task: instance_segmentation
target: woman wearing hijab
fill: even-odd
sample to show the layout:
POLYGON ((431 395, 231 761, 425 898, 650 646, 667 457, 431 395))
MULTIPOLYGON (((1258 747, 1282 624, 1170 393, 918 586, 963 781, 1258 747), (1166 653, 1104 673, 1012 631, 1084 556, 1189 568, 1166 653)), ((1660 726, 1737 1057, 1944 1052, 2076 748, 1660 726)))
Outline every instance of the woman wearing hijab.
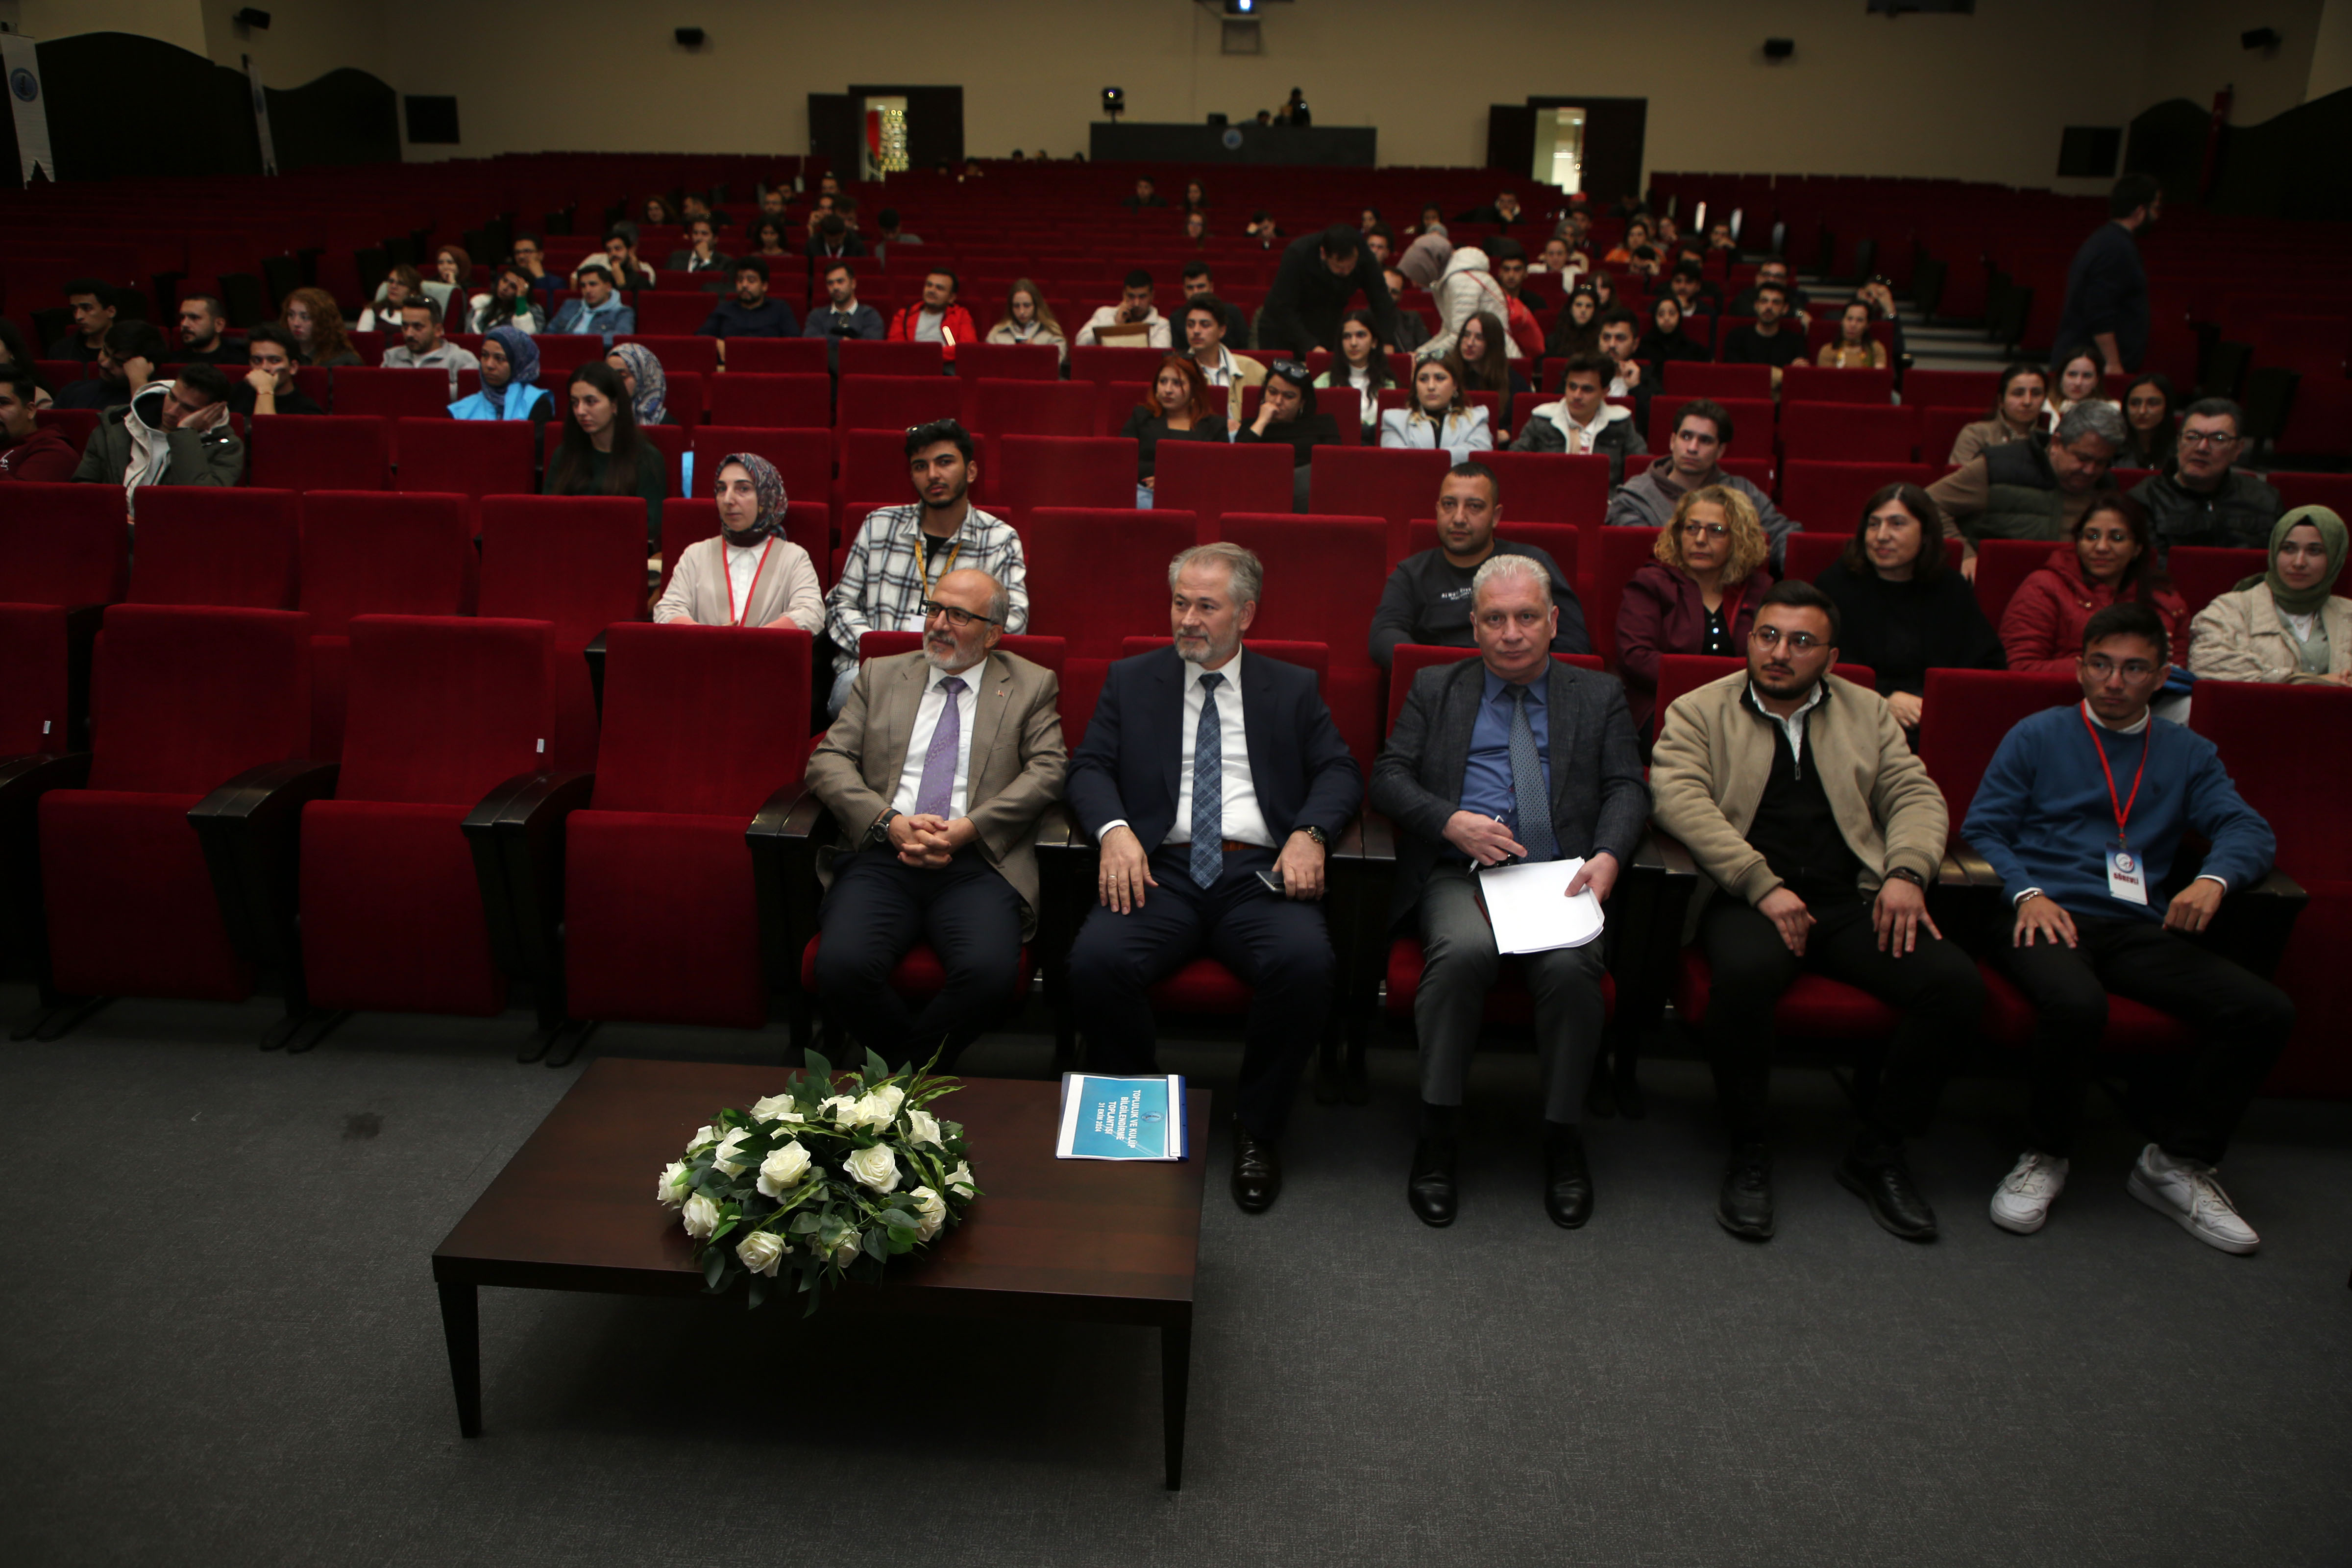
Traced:
POLYGON ((639 427, 675 424, 666 406, 667 378, 657 358, 640 343, 616 344, 607 355, 607 363, 623 377, 639 427))
POLYGON ((540 353, 530 335, 513 325, 501 325, 486 333, 479 353, 480 391, 448 405, 452 417, 467 420, 529 420, 541 425, 553 415, 551 396, 537 382, 540 365, 540 353))
POLYGON ((1684 332, 1684 313, 1679 300, 1671 294, 1661 295, 1650 305, 1652 325, 1637 344, 1633 357, 1654 367, 1674 361, 1706 362, 1712 357, 1708 350, 1684 332))
POLYGON ((2346 563, 2348 530, 2339 515, 2326 507, 2305 506, 2289 511, 2275 522, 2270 540, 2268 569, 2209 604, 2194 619, 2189 667, 2200 678, 2241 681, 2352 684, 2352 599, 2332 594, 2346 563))
POLYGON ((783 536, 788 498, 780 474, 768 460, 752 454, 730 454, 719 463, 713 482, 721 531, 683 550, 652 617, 656 622, 751 627, 788 624, 814 634, 823 626, 825 610, 822 587, 810 553, 783 536))

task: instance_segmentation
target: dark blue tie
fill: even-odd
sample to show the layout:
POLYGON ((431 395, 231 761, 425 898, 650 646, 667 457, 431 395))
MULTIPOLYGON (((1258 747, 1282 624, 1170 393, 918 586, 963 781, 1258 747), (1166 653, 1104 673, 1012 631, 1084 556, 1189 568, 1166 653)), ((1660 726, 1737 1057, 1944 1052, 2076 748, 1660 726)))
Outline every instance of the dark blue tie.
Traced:
POLYGON ((1199 677, 1204 700, 1196 731, 1192 784, 1191 876, 1204 889, 1213 885, 1223 872, 1222 731, 1215 691, 1224 678, 1211 671, 1199 677))
POLYGON ((1518 821, 1517 837, 1530 861, 1548 861, 1557 858, 1558 852, 1541 759, 1528 712, 1528 688, 1516 684, 1508 688, 1514 702, 1509 743, 1513 787, 1518 821))

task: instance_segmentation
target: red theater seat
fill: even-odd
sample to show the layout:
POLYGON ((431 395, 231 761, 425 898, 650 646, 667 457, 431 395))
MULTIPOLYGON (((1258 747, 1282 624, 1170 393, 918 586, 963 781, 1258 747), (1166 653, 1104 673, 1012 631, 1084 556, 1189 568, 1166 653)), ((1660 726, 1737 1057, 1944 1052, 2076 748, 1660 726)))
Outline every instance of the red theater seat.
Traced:
POLYGON ((1129 509, 1136 493, 1137 443, 1133 438, 1040 435, 990 436, 982 438, 987 453, 982 473, 996 511, 1025 512, 1036 507, 1129 509))
POLYGON ((1283 514, 1227 514, 1220 522, 1219 538, 1255 552, 1265 566, 1265 589, 1249 632, 1253 639, 1319 643, 1330 650, 1326 694, 1335 722, 1360 765, 1368 771, 1381 742, 1381 673, 1370 659, 1368 644, 1369 606, 1378 604, 1388 572, 1383 551, 1389 525, 1381 518, 1297 517, 1283 514))
POLYGON ((363 491, 313 490, 303 497, 300 608, 309 616, 312 644, 310 680, 314 707, 310 734, 313 756, 332 761, 341 747, 349 621, 360 615, 452 616, 470 610, 476 579, 477 559, 467 500, 456 495, 397 495, 363 491))
POLYGON ((123 493, 118 485, 10 483, 5 488, 5 506, 0 506, 0 601, 68 605, 110 604, 122 599, 128 588, 129 534, 123 493))
POLYGON ((131 585, 131 603, 294 609, 299 593, 300 542, 299 497, 293 491, 187 486, 153 488, 142 499, 136 571, 131 585))
POLYGON ((941 345, 929 342, 845 340, 840 343, 840 374, 845 385, 855 377, 941 377, 945 367, 941 345))
POLYGON ((68 714, 68 648, 66 609, 62 605, 0 603, 0 668, 8 678, 0 681, 0 790, 12 804, 15 773, 5 761, 46 754, 60 754, 74 747, 68 714))
POLYGON ((1311 467, 1309 511, 1315 514, 1380 517, 1390 524, 1382 559, 1401 559, 1412 520, 1433 516, 1438 487, 1453 460, 1444 451, 1369 447, 1324 447, 1315 448, 1311 467))
POLYGON ((829 378, 821 374, 749 374, 731 368, 728 374, 713 378, 707 395, 708 416, 711 425, 824 430, 831 426, 832 387, 829 378))
POLYGON ((1780 438, 1784 458, 1790 463, 1802 458, 1842 464, 1910 464, 1915 461, 1920 437, 1919 410, 1906 405, 1853 403, 1803 403, 1786 400, 1780 410, 1780 438))
POLYGON ((1059 381, 1061 374, 1060 353, 1054 346, 1045 344, 982 343, 959 343, 954 372, 961 380, 1005 379, 1059 381))
POLYGON ((1175 555, 1199 542, 1197 521, 1189 511, 1038 508, 1023 526, 1032 626, 1052 627, 1067 642, 1062 685, 1066 741, 1073 751, 1080 744, 1109 663, 1121 656, 1124 638, 1139 634, 1166 635, 1170 613, 1169 568, 1175 555))
POLYGON ((1579 590, 1593 649, 1614 669, 1616 661, 1614 628, 1626 585, 1643 563, 1654 559, 1659 531, 1645 527, 1603 527, 1582 540, 1582 571, 1585 578, 1579 590))
POLYGON ((614 624, 646 619, 645 521, 642 503, 633 497, 494 497, 483 502, 479 615, 549 623, 547 686, 554 717, 538 765, 566 769, 589 768, 595 760, 598 721, 586 657, 587 647, 614 624))
POLYGON ((649 350, 660 363, 666 376, 673 378, 682 374, 702 376, 715 375, 719 371, 718 339, 690 334, 625 334, 616 339, 616 342, 635 342, 649 350))
POLYGON ((2023 579, 2046 563, 2055 545, 2049 541, 1987 539, 1977 543, 1977 571, 1974 580, 1975 595, 1988 619, 1998 628, 2008 603, 2023 579))
POLYGON ((874 430, 902 434, 907 428, 938 420, 959 417, 961 408, 962 389, 956 381, 934 374, 926 376, 861 374, 853 375, 845 371, 839 387, 835 426, 840 430, 874 430))
POLYGON ((1792 447, 1781 478, 1780 504, 1785 514, 1805 521, 1805 532, 1790 536, 1791 546, 1799 540, 1835 539, 1841 551, 1860 521, 1867 500, 1886 485, 1906 481, 1925 488, 1944 471, 1940 464, 1924 463, 1800 459, 1792 447))
POLYGON ((2260 576, 2267 569, 2267 552, 2260 549, 2179 546, 2168 551, 2164 563, 2175 587, 2186 602, 2191 616, 2221 595, 2234 590, 2237 584, 2248 576, 2260 576))
POLYGON ((331 371, 331 411, 337 417, 366 416, 388 419, 404 417, 448 419, 447 409, 454 398, 449 373, 443 369, 342 367, 331 371))
POLYGON ((827 375, 830 371, 827 339, 735 338, 727 341, 727 374, 827 375))
POLYGON ((968 428, 996 437, 1016 435, 1076 437, 1094 436, 1097 394, 1091 384, 1025 379, 973 379, 961 382, 968 393, 961 416, 968 428))
POLYGON ((1292 451, 1285 447, 1254 445, 1241 446, 1208 441, 1163 442, 1156 448, 1154 507, 1194 513, 1211 537, 1224 512, 1276 512, 1289 510, 1294 489, 1292 451))
POLYGON ((457 421, 445 416, 433 418, 404 418, 394 422, 400 449, 395 488, 404 492, 456 493, 478 500, 486 495, 533 493, 537 489, 531 424, 527 421, 457 421))
POLYGON ((1780 395, 1783 404, 1801 401, 1883 405, 1890 403, 1894 394, 1894 370, 1827 369, 1801 362, 1784 368, 1780 395))
MULTIPOLYGON (((1610 460, 1602 455, 1576 456, 1504 451, 1476 454, 1476 460, 1496 473, 1507 534, 1513 524, 1532 523, 1600 527, 1605 515, 1610 490, 1610 460)), ((1436 491, 1433 487, 1421 516, 1434 521, 1436 491)), ((1642 459, 1635 459, 1635 473, 1642 459)))
POLYGON ((390 426, 386 419, 373 416, 357 416, 276 415, 254 416, 248 423, 248 460, 246 482, 255 487, 293 489, 382 490, 390 488, 390 426))

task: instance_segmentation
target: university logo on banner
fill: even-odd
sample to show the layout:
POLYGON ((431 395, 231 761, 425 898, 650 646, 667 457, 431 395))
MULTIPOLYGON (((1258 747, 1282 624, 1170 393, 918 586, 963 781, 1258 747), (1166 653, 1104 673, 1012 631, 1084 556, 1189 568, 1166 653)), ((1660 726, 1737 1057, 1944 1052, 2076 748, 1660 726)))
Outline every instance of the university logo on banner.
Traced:
POLYGON ((46 104, 35 41, 17 34, 0 34, 0 71, 4 71, 20 153, 20 179, 28 185, 37 168, 51 182, 58 178, 46 113, 46 104))

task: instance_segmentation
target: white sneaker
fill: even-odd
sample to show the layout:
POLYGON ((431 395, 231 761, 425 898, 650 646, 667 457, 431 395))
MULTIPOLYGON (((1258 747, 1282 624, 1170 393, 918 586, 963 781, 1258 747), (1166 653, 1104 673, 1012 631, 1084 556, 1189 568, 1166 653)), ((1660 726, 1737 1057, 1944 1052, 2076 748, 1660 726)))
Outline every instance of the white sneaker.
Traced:
POLYGON ((2069 1160, 2031 1150, 2024 1152, 1996 1191, 1990 1205, 1990 1219, 1999 1227, 2021 1235, 2035 1233, 2045 1225, 2051 1205, 2063 1190, 2070 1169, 2069 1160))
POLYGON ((2216 1178, 2215 1168, 2200 1162, 2173 1159, 2151 1142, 2143 1151, 2127 1181, 2127 1191, 2139 1201, 2175 1220, 2197 1238, 2220 1250, 2239 1255, 2252 1254, 2260 1245, 2258 1235, 2240 1217, 2216 1178))

